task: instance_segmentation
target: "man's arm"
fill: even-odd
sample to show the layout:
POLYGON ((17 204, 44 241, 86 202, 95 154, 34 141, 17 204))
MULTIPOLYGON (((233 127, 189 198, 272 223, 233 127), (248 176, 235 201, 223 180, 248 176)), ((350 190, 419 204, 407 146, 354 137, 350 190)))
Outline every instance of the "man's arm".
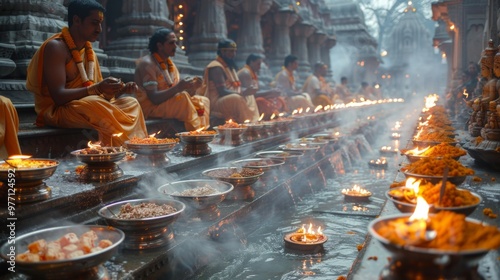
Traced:
POLYGON ((178 93, 189 89, 190 84, 184 80, 180 80, 179 83, 167 89, 161 90, 158 89, 158 83, 156 79, 156 70, 157 66, 151 63, 144 61, 142 61, 137 67, 135 71, 134 79, 136 83, 144 88, 149 99, 153 104, 157 105, 162 103, 176 95, 178 93))
POLYGON ((217 90, 218 94, 222 97, 231 94, 237 93, 230 90, 226 88, 225 83, 225 78, 226 80, 225 74, 222 68, 218 67, 213 67, 209 69, 209 80, 213 81, 217 90))

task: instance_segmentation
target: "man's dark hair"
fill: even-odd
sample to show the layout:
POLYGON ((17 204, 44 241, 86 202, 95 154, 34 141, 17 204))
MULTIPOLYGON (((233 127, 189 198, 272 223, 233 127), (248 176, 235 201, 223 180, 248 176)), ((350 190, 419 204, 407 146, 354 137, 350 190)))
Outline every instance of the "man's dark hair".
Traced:
POLYGON ((98 2, 94 0, 72 0, 68 5, 68 27, 71 27, 73 23, 73 18, 75 15, 79 17, 82 21, 87 17, 89 16, 92 11, 97 10, 98 10, 104 13, 106 11, 104 7, 98 2))
POLYGON ((298 60, 298 57, 294 55, 288 55, 287 57, 286 55, 284 62, 284 66, 286 67, 290 64, 298 60))
POLYGON ((221 56, 221 50, 226 49, 236 49, 237 47, 236 43, 233 40, 226 38, 219 40, 217 47, 217 55, 221 56))
POLYGON ((249 55, 246 60, 246 64, 248 65, 253 62, 259 59, 263 59, 263 56, 259 54, 255 54, 253 53, 249 55))
POLYGON ((341 78, 341 83, 347 82, 347 77, 343 76, 341 78))
POLYGON ((325 65, 325 63, 320 62, 316 62, 318 63, 315 63, 314 68, 315 71, 317 71, 324 67, 325 65))
POLYGON ((170 29, 166 28, 161 28, 156 30, 150 38, 149 41, 148 48, 151 53, 157 52, 158 50, 157 43, 163 43, 167 41, 167 36, 174 32, 170 29))

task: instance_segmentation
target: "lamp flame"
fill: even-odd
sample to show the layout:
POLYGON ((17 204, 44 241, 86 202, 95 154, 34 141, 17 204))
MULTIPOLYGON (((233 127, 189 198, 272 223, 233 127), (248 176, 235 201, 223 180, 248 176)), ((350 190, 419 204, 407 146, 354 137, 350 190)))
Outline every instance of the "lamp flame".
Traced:
POLYGON ((264 118, 264 113, 262 113, 259 118, 258 120, 259 122, 263 120, 262 119, 264 118))
POLYGON ((422 220, 424 221, 428 219, 428 214, 430 206, 429 205, 425 200, 423 197, 419 196, 417 198, 417 202, 416 207, 414 213, 410 216, 409 221, 422 220))

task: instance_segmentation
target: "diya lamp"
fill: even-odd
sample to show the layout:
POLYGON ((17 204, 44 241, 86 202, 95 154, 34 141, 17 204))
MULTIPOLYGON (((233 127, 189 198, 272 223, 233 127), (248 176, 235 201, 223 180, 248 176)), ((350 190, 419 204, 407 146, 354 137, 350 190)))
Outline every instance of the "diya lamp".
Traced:
POLYGON ((123 172, 116 163, 124 158, 126 153, 122 147, 101 147, 100 142, 93 144, 90 140, 88 143, 88 148, 74 151, 70 153, 77 157, 82 162, 86 164, 86 165, 80 173, 80 178, 87 181, 94 181, 101 182, 114 180, 122 176, 123 172))
POLYGON ((247 128, 243 135, 244 140, 248 141, 252 141, 257 140, 261 138, 260 130, 263 128, 263 124, 259 123, 250 123, 250 119, 249 121, 248 119, 244 121, 244 124, 247 128))
POLYGON ((400 151, 396 148, 391 147, 393 146, 382 146, 379 151, 381 153, 379 154, 383 154, 390 155, 396 154, 400 151))
POLYGON ((358 200, 368 199, 372 194, 371 192, 355 184, 351 189, 342 189, 342 193, 346 199, 354 199, 358 200))
POLYGON ((247 130, 247 126, 241 125, 231 119, 229 119, 224 125, 220 125, 214 128, 219 133, 220 139, 219 143, 222 144, 226 144, 235 146, 239 145, 243 143, 242 134, 247 130))
POLYGON ((315 231, 311 222, 308 227, 304 225, 296 231, 288 234, 284 235, 285 247, 290 249, 302 251, 318 251, 322 249, 324 243, 328 240, 327 236, 323 234, 321 226, 318 226, 315 231))
POLYGON ((370 160, 368 163, 369 166, 373 168, 381 169, 385 169, 388 167, 388 163, 386 159, 387 158, 382 157, 381 158, 375 159, 370 160))
POLYGON ((400 133, 394 132, 391 134, 391 139, 395 140, 399 140, 401 136, 400 133))
MULTIPOLYGON (((53 175, 59 163, 58 161, 47 159, 32 159, 30 155, 13 155, 6 159, 4 163, 0 162, 0 181, 4 183, 4 186, 9 186, 8 191, 9 200, 10 202, 12 197, 16 203, 24 203, 45 200, 51 197, 51 188, 45 184, 44 179, 46 179, 53 175), (13 177, 16 183, 12 184, 12 182, 13 177)), ((7 190, 5 190, 5 194, 7 195, 7 190)))
POLYGON ((209 126, 204 126, 194 131, 177 133, 176 136, 179 137, 180 141, 185 144, 182 154, 185 156, 199 156, 211 154, 212 150, 208 144, 208 143, 212 142, 217 135, 214 131, 207 131, 209 126))
POLYGON ((162 166, 171 162, 166 153, 174 148, 178 143, 178 139, 171 139, 167 138, 163 139, 155 138, 161 132, 159 131, 156 133, 154 133, 145 138, 135 138, 135 137, 130 140, 125 141, 125 145, 127 149, 137 154, 136 159, 147 167, 151 167, 162 166))

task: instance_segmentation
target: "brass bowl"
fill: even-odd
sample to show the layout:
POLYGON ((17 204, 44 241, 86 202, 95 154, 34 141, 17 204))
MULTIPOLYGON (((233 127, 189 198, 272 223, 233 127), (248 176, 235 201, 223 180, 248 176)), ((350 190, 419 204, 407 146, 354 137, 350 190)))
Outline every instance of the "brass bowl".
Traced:
POLYGON ((259 170, 263 172, 267 171, 273 168, 282 166, 285 162, 285 161, 280 159, 266 158, 251 158, 247 159, 232 161, 229 165, 236 167, 243 167, 255 169, 259 170))
POLYGON ((169 228, 170 226, 186 208, 185 204, 177 200, 145 198, 146 199, 137 199, 121 201, 110 204, 103 207, 97 213, 108 225, 116 227, 124 231, 126 235, 124 242, 124 247, 128 249, 144 249, 157 248, 168 244, 173 237, 173 232, 169 228), (175 212, 168 214, 154 217, 138 219, 121 219, 117 216, 120 212, 121 207, 128 203, 134 205, 138 205, 142 203, 154 203, 158 205, 166 204, 176 208, 175 212))
MULTIPOLYGON (((31 243, 37 240, 42 239, 49 241, 59 238, 68 233, 74 233, 80 235, 92 229, 97 235, 99 240, 106 239, 110 240, 114 244, 100 251, 84 255, 73 259, 61 260, 55 260, 35 262, 27 262, 19 260, 15 260, 15 267, 16 271, 30 276, 34 279, 43 279, 47 278, 56 279, 70 279, 76 275, 82 275, 82 273, 88 272, 110 259, 117 251, 119 246, 125 238, 124 232, 118 229, 109 226, 89 225, 74 225, 70 226, 65 226, 43 229, 19 236, 16 236, 15 241, 16 255, 28 251, 27 247, 31 243)), ((7 241, 0 249, 1 257, 6 261, 10 261, 10 248, 12 245, 7 241)))
MULTIPOLYGON (((410 163, 412 163, 418 161, 418 160, 431 157, 432 156, 425 156, 417 155, 405 154, 405 155, 410 163)), ((460 156, 456 157, 452 157, 453 159, 458 160, 459 160, 460 156)), ((441 156, 436 156, 438 157, 432 157, 435 158, 439 159, 444 158, 441 156)))
MULTIPOLYGON (((84 163, 91 164, 95 163, 112 162, 116 162, 121 160, 125 157, 126 153, 126 151, 122 151, 109 153, 105 154, 82 154, 81 152, 86 149, 79 149, 81 150, 76 150, 71 152, 71 154, 77 157, 77 159, 84 163)), ((104 149, 108 149, 115 148, 117 147, 101 147, 104 149)))
POLYGON ((158 191, 184 203, 191 207, 199 210, 208 208, 219 203, 225 199, 226 195, 234 189, 233 185, 227 182, 215 180, 199 179, 193 180, 186 180, 173 182, 163 185, 158 188, 158 191), (181 195, 182 192, 186 190, 198 188, 199 187, 209 187, 214 189, 218 192, 212 194, 196 196, 197 195, 181 195))
POLYGON ((138 154, 147 155, 152 155, 165 153, 173 149, 178 143, 176 142, 169 143, 153 144, 138 144, 132 143, 128 140, 124 142, 127 149, 138 154))
POLYGON ((302 151, 263 151, 265 152, 260 152, 256 153, 257 158, 258 157, 265 158, 277 159, 284 160, 286 164, 287 163, 297 163, 298 161, 304 154, 302 151))
MULTIPOLYGON (((479 199, 477 203, 472 205, 461 206, 451 207, 445 207, 433 206, 429 208, 429 212, 434 213, 441 211, 449 211, 465 215, 467 216, 473 213, 482 201, 482 199, 480 195, 474 192, 470 192, 471 194, 479 199)), ((395 206, 400 212, 405 213, 414 213, 416 206, 416 204, 404 201, 401 200, 390 194, 391 190, 400 190, 407 189, 407 187, 396 187, 398 188, 393 188, 387 191, 385 195, 395 206)), ((465 190, 464 188, 459 190, 465 190)))
POLYGON ((181 142, 189 144, 205 144, 209 143, 214 140, 214 138, 218 135, 217 133, 213 134, 190 134, 190 132, 182 132, 175 134, 179 138, 181 142))
POLYGON ((249 186, 255 183, 264 173, 264 172, 249 168, 224 167, 218 167, 220 168, 215 168, 203 171, 202 175, 218 180, 227 182, 231 184, 235 187, 245 186, 249 186), (215 174, 218 171, 224 171, 227 170, 238 173, 242 171, 246 171, 256 174, 249 176, 243 177, 239 177, 219 176, 215 174))
MULTIPOLYGON (((425 175, 413 173, 405 171, 403 171, 403 175, 404 174, 406 178, 413 177, 419 179, 425 180, 434 184, 436 184, 442 181, 443 177, 444 176, 439 176, 425 175)), ((467 176, 447 176, 447 181, 451 182, 457 186, 463 183, 465 180, 467 176)))
MULTIPOLYGON (((436 268, 450 266, 464 266, 470 268, 477 266, 479 261, 487 254, 489 250, 485 249, 454 251, 430 248, 425 248, 409 245, 399 245, 393 243, 379 233, 379 231, 387 222, 402 218, 408 218, 413 214, 407 213, 403 214, 397 214, 380 217, 370 222, 368 228, 370 233, 377 241, 381 243, 383 247, 392 253, 394 259, 404 262, 409 262, 417 264, 427 263, 430 264, 436 268)), ((484 222, 469 218, 465 218, 469 222, 480 224, 484 224, 484 222)))
MULTIPOLYGON (((30 158, 29 160, 33 160, 41 162, 44 162, 48 164, 52 164, 54 165, 38 168, 15 168, 15 177, 16 181, 37 181, 41 180, 46 179, 53 175, 59 164, 59 161, 47 159, 30 158)), ((0 169, 0 181, 8 182, 9 177, 9 169, 14 169, 11 167, 4 161, 0 161, 1 168, 0 169), (5 169, 2 167, 5 165, 5 169)))
POLYGON ((216 131, 222 136, 231 137, 237 136, 242 134, 248 129, 246 126, 242 126, 237 128, 225 128, 217 126, 213 128, 216 131))

